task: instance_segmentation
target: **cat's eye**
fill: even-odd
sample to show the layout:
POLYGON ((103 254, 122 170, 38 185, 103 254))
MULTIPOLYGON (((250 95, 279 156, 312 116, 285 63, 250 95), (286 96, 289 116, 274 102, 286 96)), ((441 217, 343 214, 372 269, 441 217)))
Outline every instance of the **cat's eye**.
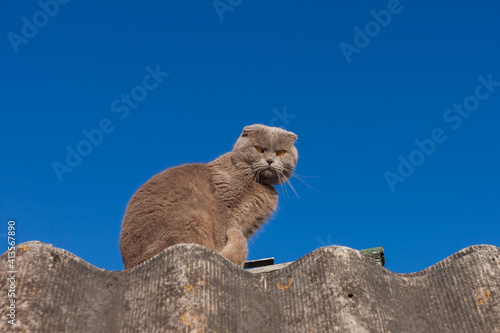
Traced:
POLYGON ((257 152, 262 153, 264 152, 264 149, 263 148, 259 146, 255 146, 255 150, 256 148, 257 152))
POLYGON ((286 151, 284 150, 278 150, 276 153, 277 156, 280 157, 285 155, 286 151))

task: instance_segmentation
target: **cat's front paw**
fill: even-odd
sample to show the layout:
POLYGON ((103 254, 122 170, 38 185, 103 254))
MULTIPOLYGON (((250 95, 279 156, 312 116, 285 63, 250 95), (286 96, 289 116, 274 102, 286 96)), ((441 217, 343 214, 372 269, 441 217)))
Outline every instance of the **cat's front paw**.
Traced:
POLYGON ((247 240, 243 234, 240 229, 234 228, 230 228, 227 232, 227 242, 225 246, 222 250, 220 254, 237 265, 243 268, 243 264, 246 259, 248 252, 247 244, 247 240))

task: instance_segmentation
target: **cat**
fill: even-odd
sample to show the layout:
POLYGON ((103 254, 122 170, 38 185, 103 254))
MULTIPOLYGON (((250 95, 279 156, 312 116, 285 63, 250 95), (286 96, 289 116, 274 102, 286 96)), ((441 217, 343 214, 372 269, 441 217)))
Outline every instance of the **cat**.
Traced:
POLYGON ((247 239, 254 234, 273 212, 277 205, 277 192, 273 185, 282 184, 291 177, 298 159, 298 152, 294 145, 297 138, 295 134, 280 128, 256 124, 250 126, 246 126, 231 151, 208 163, 187 164, 170 168, 154 176, 137 190, 129 202, 123 219, 120 240, 120 247, 125 269, 129 269, 154 256, 171 245, 182 243, 196 243, 204 246, 242 267, 248 253, 247 239))

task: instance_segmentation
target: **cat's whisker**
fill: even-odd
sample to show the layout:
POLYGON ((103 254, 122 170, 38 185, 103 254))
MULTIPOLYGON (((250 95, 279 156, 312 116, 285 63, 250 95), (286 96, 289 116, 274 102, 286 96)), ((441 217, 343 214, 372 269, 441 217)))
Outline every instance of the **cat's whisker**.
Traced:
POLYGON ((288 172, 291 174, 291 177, 289 178, 293 177, 297 178, 299 181, 308 187, 312 189, 317 190, 317 189, 311 186, 304 181, 303 177, 308 178, 317 178, 317 176, 304 176, 299 174, 292 168, 290 168, 286 166, 282 167, 288 172))
POLYGON ((318 178, 318 176, 306 176, 296 171, 298 171, 295 167, 294 171, 294 175, 295 173, 296 175, 301 177, 302 178, 318 178))
POLYGON ((247 189, 252 183, 257 182, 258 174, 258 169, 252 169, 252 171, 248 178, 246 184, 246 188, 244 189, 247 189))
POLYGON ((306 186, 314 190, 318 190, 317 189, 313 187, 308 184, 302 179, 298 176, 298 175, 294 174, 291 176, 296 178, 302 183, 306 186))
POLYGON ((239 193, 243 188, 245 193, 248 189, 249 184, 250 185, 252 181, 252 177, 251 175, 247 175, 240 186, 239 186, 238 191, 239 193))
POLYGON ((300 200, 300 197, 294 188, 289 179, 288 178, 286 182, 289 184, 289 185, 293 191, 296 195, 299 200, 300 200))
POLYGON ((239 191, 244 187, 245 187, 245 192, 247 189, 249 181, 251 181, 253 170, 248 174, 247 174, 238 188, 238 192, 239 191))
POLYGON ((287 180, 288 185, 289 185, 299 200, 300 200, 300 196, 298 194, 289 180, 287 180))
POLYGON ((282 184, 285 190, 287 197, 287 199, 290 199, 290 194, 289 196, 288 192, 287 188, 286 183, 289 182, 288 178, 283 171, 282 173, 281 171, 280 175, 282 184))
POLYGON ((281 172, 277 172, 277 175, 280 183, 281 189, 282 187, 282 192, 284 196, 287 200, 289 200, 289 196, 285 185, 284 184, 285 181, 284 181, 282 177, 284 176, 281 172))
POLYGON ((252 168, 250 173, 247 174, 243 180, 241 185, 239 186, 238 191, 242 190, 244 187, 244 189, 245 194, 248 190, 249 186, 251 186, 253 182, 256 182, 257 180, 257 176, 258 170, 254 168, 252 168))

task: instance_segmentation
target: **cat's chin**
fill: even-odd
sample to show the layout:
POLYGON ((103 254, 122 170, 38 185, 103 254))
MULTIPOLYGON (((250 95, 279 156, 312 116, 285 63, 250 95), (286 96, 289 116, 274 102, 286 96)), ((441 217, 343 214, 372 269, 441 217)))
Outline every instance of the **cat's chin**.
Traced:
POLYGON ((259 176, 258 178, 260 183, 267 185, 277 185, 282 183, 279 179, 279 178, 276 172, 272 169, 268 168, 261 171, 260 170, 259 176))

